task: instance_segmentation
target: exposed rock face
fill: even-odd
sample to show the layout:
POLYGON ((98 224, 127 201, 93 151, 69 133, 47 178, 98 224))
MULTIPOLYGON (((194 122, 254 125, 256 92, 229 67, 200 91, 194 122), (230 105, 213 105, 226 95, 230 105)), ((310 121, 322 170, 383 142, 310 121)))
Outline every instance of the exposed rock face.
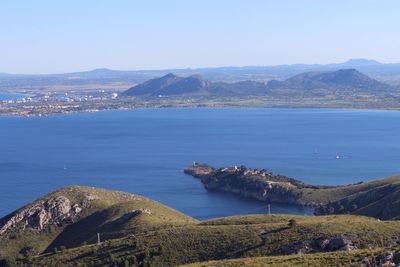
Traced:
POLYGON ((40 201, 31 206, 18 211, 5 218, 4 221, 0 222, 0 236, 15 228, 23 229, 40 230, 44 229, 47 225, 52 224, 59 225, 63 223, 72 223, 87 203, 83 203, 82 206, 78 204, 72 204, 68 198, 64 196, 57 196, 48 199, 40 201))
POLYGON ((378 256, 371 256, 362 258, 361 262, 367 267, 389 266, 400 266, 400 251, 390 251, 388 252, 383 253, 376 255, 378 256))
POLYGON ((357 239, 357 237, 352 238, 344 236, 337 236, 339 237, 327 238, 322 237, 314 240, 297 241, 292 248, 287 248, 283 250, 283 254, 304 254, 314 252, 321 252, 344 251, 351 251, 357 248, 353 245, 353 238, 357 239))
POLYGON ((324 249, 326 250, 324 251, 335 251, 339 250, 348 251, 352 250, 355 248, 351 245, 352 243, 353 242, 349 239, 345 237, 341 236, 342 237, 336 237, 329 240, 324 249))

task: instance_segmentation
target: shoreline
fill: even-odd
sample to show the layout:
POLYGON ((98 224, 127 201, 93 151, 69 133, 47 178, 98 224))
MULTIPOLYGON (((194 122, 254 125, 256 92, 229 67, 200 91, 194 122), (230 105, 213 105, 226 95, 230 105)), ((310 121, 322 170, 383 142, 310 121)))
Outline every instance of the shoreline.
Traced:
POLYGON ((292 109, 305 110, 309 109, 318 110, 325 110, 358 111, 374 111, 387 112, 400 111, 400 107, 398 108, 391 108, 357 107, 349 107, 341 106, 343 107, 321 106, 255 106, 249 106, 227 105, 197 105, 189 106, 172 105, 168 106, 159 106, 135 107, 127 108, 123 107, 117 108, 110 108, 98 109, 79 111, 63 111, 44 113, 16 114, 15 112, 3 113, 0 112, 0 118, 3 117, 27 118, 32 117, 50 117, 64 115, 83 114, 96 113, 118 111, 147 110, 145 109, 183 109, 181 110, 188 109, 269 109, 273 110, 286 109, 292 109))

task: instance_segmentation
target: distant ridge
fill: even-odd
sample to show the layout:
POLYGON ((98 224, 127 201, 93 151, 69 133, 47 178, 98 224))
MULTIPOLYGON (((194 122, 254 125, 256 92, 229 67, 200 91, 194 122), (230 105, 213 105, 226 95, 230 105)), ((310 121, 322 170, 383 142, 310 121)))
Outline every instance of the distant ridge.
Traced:
POLYGON ((164 96, 183 96, 187 95, 194 96, 224 96, 228 97, 235 96, 266 95, 289 94, 293 95, 305 93, 310 94, 314 93, 320 95, 335 93, 364 92, 384 92, 394 90, 391 86, 380 82, 354 69, 342 69, 335 71, 311 72, 301 73, 283 81, 277 80, 272 80, 266 84, 261 82, 251 81, 244 81, 232 83, 220 82, 213 83, 204 79, 198 75, 194 75, 184 78, 171 73, 161 77, 152 79, 130 88, 121 94, 121 96, 143 96, 147 97, 164 96))
POLYGON ((384 65, 384 64, 379 62, 379 61, 367 59, 357 58, 355 59, 351 59, 343 63, 341 63, 341 65, 354 66, 371 66, 384 65))
POLYGON ((296 75, 284 81, 271 80, 268 84, 268 88, 273 90, 280 89, 295 89, 307 91, 317 89, 335 90, 366 91, 385 91, 393 89, 389 85, 382 83, 354 69, 341 69, 336 71, 316 72, 308 72, 296 75))
POLYGON ((306 72, 334 71, 340 69, 347 69, 354 68, 361 72, 383 81, 389 81, 394 84, 400 84, 400 63, 383 63, 373 60, 359 58, 340 63, 320 64, 295 64, 275 65, 212 67, 214 68, 193 68, 171 69, 145 70, 115 70, 104 68, 100 68, 88 71, 52 74, 9 74, 5 69, 0 75, 0 88, 17 88, 29 86, 73 85, 96 84, 104 84, 119 83, 123 82, 131 84, 136 84, 172 73, 178 76, 186 77, 197 74, 202 76, 205 79, 212 82, 228 82, 230 83, 249 80, 261 82, 265 82, 275 79, 286 79, 292 76, 306 72))

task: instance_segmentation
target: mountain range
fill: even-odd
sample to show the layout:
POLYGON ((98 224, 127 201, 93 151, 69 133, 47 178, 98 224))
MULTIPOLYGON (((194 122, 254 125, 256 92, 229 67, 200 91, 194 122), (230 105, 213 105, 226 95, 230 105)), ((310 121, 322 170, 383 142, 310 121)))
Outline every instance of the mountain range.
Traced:
POLYGON ((288 94, 288 91, 291 95, 302 94, 326 94, 326 95, 334 93, 344 94, 349 93, 376 93, 389 92, 395 90, 392 86, 378 81, 362 73, 355 69, 341 69, 334 71, 312 72, 307 72, 296 75, 285 80, 272 80, 266 83, 254 81, 245 81, 229 83, 225 82, 212 82, 205 79, 198 75, 194 75, 186 77, 181 77, 171 73, 159 78, 155 78, 142 83, 135 86, 122 93, 121 96, 145 96, 149 97, 160 96, 224 96, 228 97, 235 96, 266 95, 288 94))
POLYGON ((40 86, 63 85, 107 84, 119 82, 124 82, 134 84, 140 83, 153 78, 163 76, 169 73, 174 73, 179 76, 189 76, 197 74, 202 76, 206 79, 215 82, 221 81, 228 82, 234 82, 248 80, 265 82, 274 79, 278 79, 282 80, 301 73, 306 72, 332 71, 340 69, 349 69, 354 68, 366 74, 383 81, 387 81, 394 84, 400 84, 400 63, 392 64, 381 63, 377 61, 366 59, 352 59, 343 63, 325 64, 299 64, 287 65, 265 66, 226 67, 206 68, 169 69, 159 70, 132 70, 122 71, 103 68, 88 71, 54 74, 35 74, 37 75, 0 73, 0 88, 8 88, 40 86))

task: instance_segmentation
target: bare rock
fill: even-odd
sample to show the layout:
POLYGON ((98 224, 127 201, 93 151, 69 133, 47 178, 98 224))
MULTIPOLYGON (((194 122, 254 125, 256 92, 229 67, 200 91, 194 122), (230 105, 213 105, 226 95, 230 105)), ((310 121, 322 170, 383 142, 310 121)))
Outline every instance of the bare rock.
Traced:
POLYGON ((46 226, 50 224, 54 224, 58 225, 67 222, 72 222, 83 209, 77 204, 72 205, 69 199, 64 196, 57 196, 36 203, 33 205, 18 211, 13 214, 0 225, 0 236, 9 231, 16 228, 21 229, 42 230, 46 226))
POLYGON ((400 265, 400 251, 397 251, 393 252, 393 262, 398 265, 400 265))
POLYGON ((364 266, 369 267, 378 267, 400 266, 400 251, 389 251, 373 256, 365 257, 361 259, 361 262, 364 266))
POLYGON ((325 238, 319 238, 315 240, 314 239, 314 244, 317 249, 321 251, 327 250, 326 249, 326 248, 330 242, 330 240, 325 238))
POLYGON ((95 200, 100 199, 97 195, 89 194, 88 195, 87 193, 86 198, 88 201, 92 201, 95 200))
POLYGON ((301 248, 297 250, 297 254, 303 254, 310 253, 312 250, 312 246, 311 242, 307 241, 304 241, 303 243, 302 241, 301 248))
POLYGON ((331 239, 330 238, 328 245, 327 243, 326 250, 329 251, 333 251, 342 250, 349 251, 354 249, 354 248, 351 244, 351 240, 348 239, 344 237, 336 237, 331 239))
POLYGON ((375 259, 377 267, 378 266, 395 266, 394 262, 393 261, 393 252, 385 252, 387 253, 379 254, 375 259))

